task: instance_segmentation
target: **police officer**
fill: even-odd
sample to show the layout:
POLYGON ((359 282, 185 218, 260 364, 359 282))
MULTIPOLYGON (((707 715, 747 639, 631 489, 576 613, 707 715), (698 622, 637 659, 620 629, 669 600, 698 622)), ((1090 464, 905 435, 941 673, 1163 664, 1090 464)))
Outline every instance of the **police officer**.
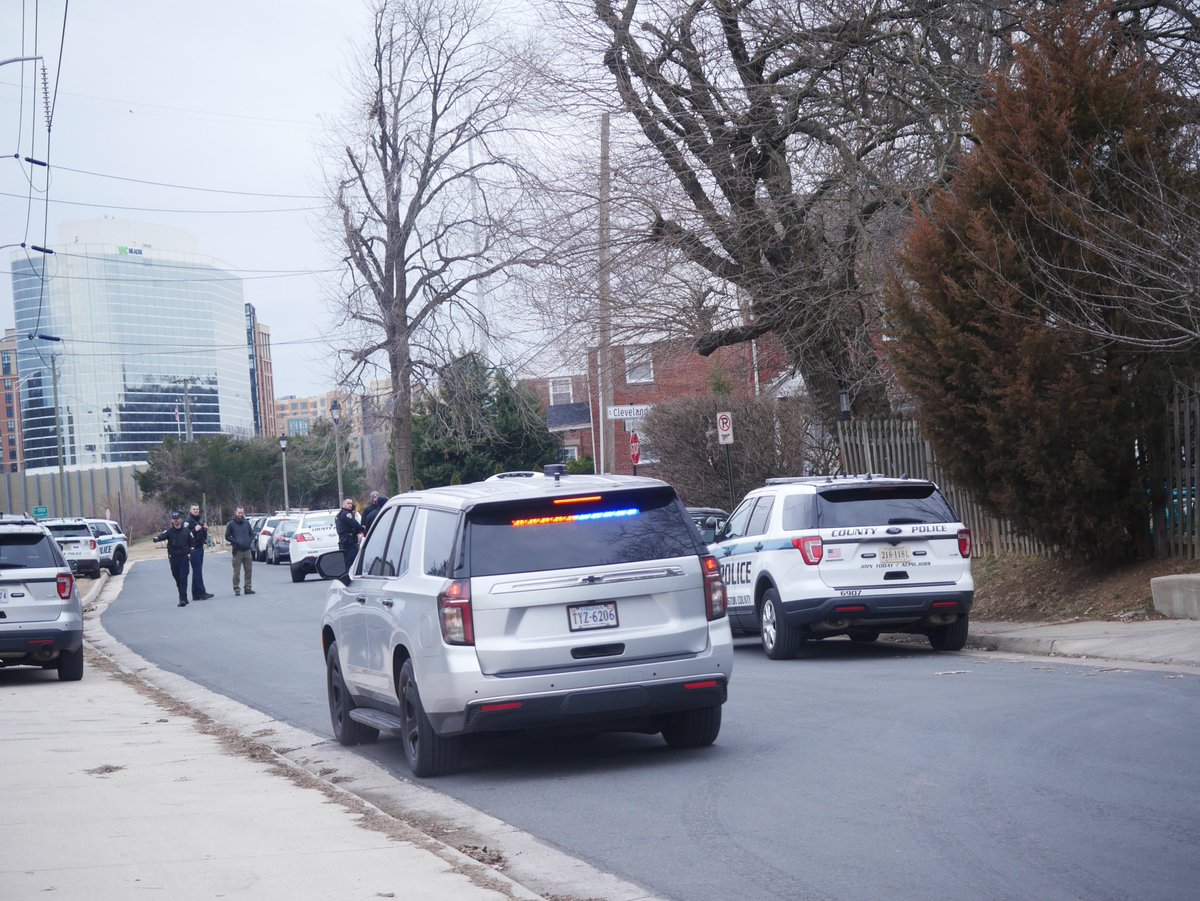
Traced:
POLYGON ((345 498, 336 518, 336 525, 340 548, 344 556, 347 571, 348 573, 357 553, 359 544, 359 537, 365 530, 357 518, 354 511, 354 502, 352 498, 345 498))
POLYGON ((190 507, 190 511, 185 523, 186 527, 190 529, 193 535, 194 547, 190 557, 191 571, 192 600, 205 600, 215 597, 206 591, 203 575, 203 561, 208 538, 208 530, 200 514, 200 506, 194 503, 190 507))
POLYGON ((170 526, 153 538, 153 542, 167 542, 168 561, 177 586, 179 599, 178 607, 186 607, 189 603, 187 598, 188 586, 189 562, 194 545, 192 530, 186 527, 181 512, 172 512, 170 526))

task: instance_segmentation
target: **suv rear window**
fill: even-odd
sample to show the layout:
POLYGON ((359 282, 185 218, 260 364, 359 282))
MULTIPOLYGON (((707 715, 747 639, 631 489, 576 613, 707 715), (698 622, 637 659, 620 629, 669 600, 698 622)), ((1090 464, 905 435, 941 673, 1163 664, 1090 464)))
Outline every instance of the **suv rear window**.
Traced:
POLYGON ((0 569, 27 568, 60 568, 65 565, 54 544, 46 536, 37 534, 0 535, 0 569))
POLYGON ((862 487, 821 491, 816 494, 816 527, 821 529, 871 525, 891 525, 958 522, 958 518, 946 500, 934 486, 928 485, 862 487))
POLYGON ((69 537, 94 537, 85 522, 79 524, 53 524, 46 526, 54 536, 69 537))
POLYGON ((625 563, 703 554, 706 549, 697 543, 695 532, 672 488, 655 488, 602 493, 584 498, 535 499, 478 506, 469 512, 467 520, 467 565, 471 575, 484 576, 625 563))

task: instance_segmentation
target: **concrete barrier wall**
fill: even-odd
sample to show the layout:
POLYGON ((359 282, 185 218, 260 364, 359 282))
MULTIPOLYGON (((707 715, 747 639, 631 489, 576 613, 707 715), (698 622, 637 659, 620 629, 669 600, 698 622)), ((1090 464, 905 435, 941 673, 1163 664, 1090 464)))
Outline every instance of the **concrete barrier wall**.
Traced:
POLYGON ((4 473, 0 488, 0 512, 33 514, 35 507, 47 507, 49 517, 82 516, 104 518, 107 511, 111 518, 121 520, 123 504, 138 502, 139 494, 133 473, 146 469, 145 464, 122 464, 88 469, 73 469, 63 472, 61 483, 58 470, 43 470, 27 473, 4 473))

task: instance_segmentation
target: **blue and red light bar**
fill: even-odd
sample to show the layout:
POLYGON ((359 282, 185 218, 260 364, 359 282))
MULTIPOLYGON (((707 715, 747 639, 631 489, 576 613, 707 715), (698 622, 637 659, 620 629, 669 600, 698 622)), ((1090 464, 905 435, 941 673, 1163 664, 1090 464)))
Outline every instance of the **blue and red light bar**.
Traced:
POLYGON ((626 508, 622 509, 575 514, 568 514, 520 519, 515 519, 510 522, 513 527, 532 526, 554 524, 565 524, 593 520, 608 519, 635 516, 641 512, 639 508, 626 508))

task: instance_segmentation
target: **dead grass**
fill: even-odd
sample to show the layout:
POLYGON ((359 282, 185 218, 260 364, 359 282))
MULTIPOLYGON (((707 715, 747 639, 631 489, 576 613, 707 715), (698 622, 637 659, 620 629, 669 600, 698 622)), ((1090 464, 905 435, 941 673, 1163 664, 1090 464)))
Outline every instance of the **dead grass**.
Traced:
POLYGON ((1146 618, 1161 618, 1152 611, 1150 579, 1160 576, 1200 571, 1200 561, 1165 559, 1119 563, 1080 562, 1038 558, 1001 556, 975 559, 972 567, 976 585, 972 617, 984 621, 1031 621, 1036 622, 1146 618))

